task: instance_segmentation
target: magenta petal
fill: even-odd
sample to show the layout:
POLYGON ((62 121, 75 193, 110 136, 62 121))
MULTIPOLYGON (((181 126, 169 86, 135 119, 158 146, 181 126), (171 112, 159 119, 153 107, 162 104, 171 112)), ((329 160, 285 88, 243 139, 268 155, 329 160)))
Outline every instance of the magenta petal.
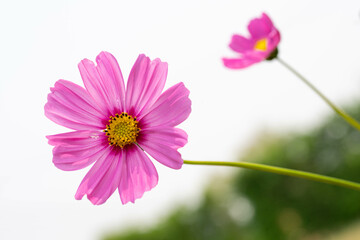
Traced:
POLYGON ((114 159, 109 158, 108 161, 112 160, 111 161, 111 164, 105 174, 102 178, 97 184, 92 191, 87 193, 87 196, 90 201, 95 205, 99 205, 105 203, 105 202, 113 193, 118 187, 121 177, 121 163, 123 160, 123 151, 118 151, 118 153, 117 154, 113 154, 114 159))
POLYGON ((275 27, 272 21, 266 13, 262 13, 262 17, 261 18, 263 22, 267 25, 272 28, 276 28, 275 27))
POLYGON ((276 30, 274 30, 270 35, 268 39, 268 49, 267 53, 268 55, 276 48, 279 43, 281 38, 280 36, 280 32, 276 30))
POLYGON ((60 169, 67 171, 71 171, 81 169, 91 164, 97 160, 98 154, 100 152, 108 146, 106 138, 102 132, 98 131, 77 131, 49 136, 46 137, 49 139, 49 144, 54 145, 53 154, 53 164, 60 169))
POLYGON ((76 200, 81 200, 84 195, 86 194, 91 202, 96 205, 104 203, 110 196, 114 192, 118 185, 120 171, 119 164, 121 160, 122 155, 120 151, 116 154, 112 148, 107 148, 95 163, 86 175, 82 181, 75 195, 76 200))
POLYGON ((143 129, 151 127, 160 126, 175 126, 179 124, 185 120, 189 115, 191 111, 191 101, 188 96, 189 96, 189 90, 185 87, 183 83, 178 83, 163 93, 161 95, 154 104, 148 111, 144 116, 139 117, 139 122, 141 119, 141 128, 143 129))
POLYGON ((99 72, 104 88, 109 97, 110 105, 115 109, 112 109, 113 113, 123 112, 125 109, 125 86, 122 74, 119 66, 117 61, 113 55, 107 52, 101 52, 96 59, 98 72, 99 72))
POLYGON ((76 131, 58 134, 54 135, 49 135, 45 137, 50 141, 47 142, 51 145, 55 146, 63 144, 70 145, 76 145, 90 143, 102 137, 106 139, 106 137, 104 133, 100 131, 87 131, 84 130, 80 131, 76 131))
POLYGON ((124 159, 122 165, 121 180, 118 188, 121 200, 124 205, 128 202, 135 202, 135 200, 142 197, 145 191, 149 191, 158 184, 158 175, 154 165, 149 158, 141 149, 136 146, 126 148, 124 159))
POLYGON ((250 33, 253 38, 258 39, 267 37, 269 33, 273 30, 274 26, 271 21, 266 14, 263 14, 261 18, 258 18, 251 20, 248 26, 248 29, 250 33))
POLYGON ((103 154, 103 152, 106 147, 104 146, 99 147, 93 146, 93 148, 89 148, 77 149, 61 146, 54 148, 54 153, 53 162, 56 167, 62 170, 67 171, 72 171, 82 169, 88 166, 97 161, 99 157, 103 154))
POLYGON ((183 130, 175 128, 169 127, 158 127, 141 131, 141 137, 138 142, 140 146, 156 160, 161 163, 168 167, 176 169, 180 169, 183 163, 183 160, 180 153, 176 150, 179 148, 184 146, 187 142, 187 134, 183 130))
POLYGON ((94 106, 93 100, 86 90, 82 87, 69 81, 65 80, 58 80, 55 84, 54 88, 52 88, 52 94, 55 98, 60 100, 68 105, 75 105, 81 112, 81 110, 86 113, 90 116, 95 116, 101 119, 105 116, 101 111, 94 106))
POLYGON ((106 103, 110 102, 107 96, 101 83, 100 75, 99 74, 94 63, 88 59, 84 59, 79 63, 78 67, 83 81, 86 89, 90 95, 91 95, 94 100, 94 102, 101 110, 103 112, 107 115, 111 114, 110 111, 110 106, 106 103))
POLYGON ((85 86, 90 95, 92 96, 95 102, 104 113, 106 115, 113 115, 124 110, 124 102, 125 90, 123 78, 120 69, 116 60, 110 53, 105 52, 101 52, 97 57, 97 66, 91 61, 87 59, 81 61, 78 66, 85 86))
POLYGON ((183 130, 178 128, 160 126, 158 127, 149 128, 141 130, 141 135, 139 141, 141 140, 141 143, 144 143, 144 141, 154 141, 170 147, 174 149, 177 149, 184 146, 187 142, 188 137, 187 133, 183 130))
POLYGON ((45 105, 45 114, 49 119, 58 124, 74 130, 94 130, 99 128, 95 126, 90 126, 90 125, 77 122, 71 120, 65 116, 54 113, 56 110, 55 108, 52 108, 47 105, 45 105))
POLYGON ((70 82, 63 80, 58 80, 53 88, 51 88, 51 92, 48 96, 48 101, 45 106, 45 115, 54 122, 69 128, 77 130, 99 129, 103 127, 102 120, 103 114, 91 105, 91 100, 85 90, 79 86, 70 82))
POLYGON ((257 60, 246 58, 231 59, 229 58, 224 58, 222 59, 225 66, 232 69, 240 69, 245 68, 253 64, 261 61, 262 60, 257 60))
POLYGON ((168 68, 167 63, 159 61, 161 59, 156 59, 152 61, 147 57, 143 54, 141 54, 136 61, 130 73, 127 85, 126 94, 126 110, 130 115, 135 116, 139 116, 140 112, 147 109, 148 107, 152 105, 161 93, 164 87, 167 75, 168 68))
POLYGON ((253 50, 254 45, 254 41, 250 39, 248 39, 242 36, 238 35, 234 34, 236 35, 233 35, 231 41, 229 45, 230 48, 235 51, 241 53, 243 53, 250 50, 253 50))

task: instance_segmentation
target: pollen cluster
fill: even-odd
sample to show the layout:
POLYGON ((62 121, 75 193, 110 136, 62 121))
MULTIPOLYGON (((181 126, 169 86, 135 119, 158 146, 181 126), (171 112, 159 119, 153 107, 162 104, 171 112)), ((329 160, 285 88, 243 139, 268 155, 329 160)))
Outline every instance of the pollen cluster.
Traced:
POLYGON ((267 40, 265 39, 261 39, 257 41, 254 46, 254 49, 260 51, 266 51, 267 49, 267 40))
POLYGON ((117 146, 122 148, 126 145, 131 144, 136 142, 136 139, 139 134, 140 129, 138 126, 138 121, 136 121, 136 117, 133 117, 124 112, 120 114, 115 114, 115 116, 111 116, 109 120, 109 123, 104 131, 108 137, 109 144, 113 146, 117 146))

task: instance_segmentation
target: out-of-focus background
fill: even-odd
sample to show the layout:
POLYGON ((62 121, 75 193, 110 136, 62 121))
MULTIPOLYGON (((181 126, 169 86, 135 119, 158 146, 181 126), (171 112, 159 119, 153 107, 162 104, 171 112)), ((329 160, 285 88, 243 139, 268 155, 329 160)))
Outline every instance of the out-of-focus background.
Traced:
POLYGON ((178 171, 156 164, 160 179, 158 185, 133 204, 121 205, 117 192, 102 206, 93 206, 86 198, 81 201, 74 200, 74 194, 87 169, 74 172, 65 172, 53 167, 51 149, 44 136, 68 131, 45 118, 43 109, 49 89, 59 79, 66 79, 82 85, 77 65, 82 58, 94 59, 100 51, 107 50, 116 57, 126 78, 138 54, 145 53, 152 59, 158 57, 170 64, 166 88, 181 81, 191 90, 192 114, 181 126, 189 134, 189 142, 181 151, 184 158, 193 160, 256 161, 360 181, 360 135, 336 116, 322 100, 276 61, 260 63, 248 69, 236 71, 222 67, 221 57, 235 55, 226 47, 233 33, 247 34, 246 26, 249 20, 267 12, 281 32, 280 56, 306 76, 331 99, 342 107, 347 107, 360 120, 359 92, 360 88, 360 3, 356 1, 229 1, 159 1, 58 1, 0 1, 0 127, 0 239, 246 239, 338 239, 360 239, 360 196, 358 192, 292 178, 239 169, 185 165, 178 171))

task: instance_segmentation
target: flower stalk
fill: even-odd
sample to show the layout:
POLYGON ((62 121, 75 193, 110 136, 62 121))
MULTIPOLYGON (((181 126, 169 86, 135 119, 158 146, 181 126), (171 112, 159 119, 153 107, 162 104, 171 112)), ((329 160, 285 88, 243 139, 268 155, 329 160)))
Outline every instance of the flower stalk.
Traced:
POLYGON ((276 58, 279 63, 280 63, 291 72, 295 75, 301 80, 316 93, 331 107, 334 111, 353 127, 360 131, 360 123, 345 112, 334 104, 311 83, 302 75, 287 63, 283 60, 277 56, 276 58))
POLYGON ((289 176, 315 181, 324 183, 343 187, 355 190, 360 191, 360 184, 355 182, 350 181, 332 177, 322 175, 303 171, 284 168, 280 167, 271 166, 263 164, 246 162, 235 162, 213 161, 196 161, 184 160, 184 164, 201 165, 225 166, 237 167, 255 170, 289 176))

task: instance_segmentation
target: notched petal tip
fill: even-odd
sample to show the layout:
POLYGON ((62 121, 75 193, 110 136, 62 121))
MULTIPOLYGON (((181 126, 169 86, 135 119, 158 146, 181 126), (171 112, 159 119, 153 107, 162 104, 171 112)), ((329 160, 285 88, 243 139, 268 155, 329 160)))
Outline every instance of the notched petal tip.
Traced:
POLYGON ((183 160, 182 158, 180 163, 179 161, 177 165, 173 165, 171 168, 175 170, 178 170, 182 168, 183 164, 183 160))
POLYGON ((261 18, 259 18, 267 23, 267 24, 272 26, 273 28, 274 26, 270 17, 264 12, 263 11, 261 18))
POLYGON ((262 16, 260 17, 264 17, 268 18, 270 17, 266 14, 268 13, 262 12, 262 16))
POLYGON ((86 58, 85 58, 81 60, 78 65, 79 70, 84 69, 86 68, 87 64, 93 66, 95 66, 94 62, 86 58))
POLYGON ((74 195, 75 200, 82 200, 82 199, 84 195, 85 194, 81 194, 77 193, 74 195))
POLYGON ((99 66, 100 63, 102 63, 106 65, 110 65, 110 67, 115 68, 113 67, 118 67, 120 70, 119 65, 116 59, 111 53, 104 51, 102 51, 97 55, 96 60, 97 65, 99 66), (116 66, 111 66, 111 65, 115 65, 116 66))
POLYGON ((47 135, 45 136, 48 141, 48 143, 49 145, 54 146, 57 144, 52 141, 52 136, 54 135, 47 135))
POLYGON ((101 205, 107 201, 107 199, 98 198, 96 197, 92 197, 88 195, 87 194, 87 199, 94 205, 99 206, 97 205, 101 205))
POLYGON ((157 65, 158 64, 163 65, 161 66, 166 67, 168 66, 167 62, 163 62, 160 58, 156 58, 152 60, 148 56, 143 53, 141 54, 139 54, 137 59, 135 63, 135 64, 139 61, 141 61, 145 59, 148 63, 157 65))
POLYGON ((190 90, 186 87, 184 82, 180 82, 175 85, 173 86, 175 86, 180 89, 178 90, 183 92, 182 93, 182 94, 187 97, 189 97, 190 93, 190 90))
POLYGON ((150 61, 150 58, 144 54, 142 53, 143 54, 139 54, 135 63, 135 65, 138 61, 142 61, 143 59, 147 59, 145 60, 150 61))
POLYGON ((105 51, 101 51, 97 56, 97 58, 101 57, 99 58, 104 57, 115 57, 109 52, 105 51))

